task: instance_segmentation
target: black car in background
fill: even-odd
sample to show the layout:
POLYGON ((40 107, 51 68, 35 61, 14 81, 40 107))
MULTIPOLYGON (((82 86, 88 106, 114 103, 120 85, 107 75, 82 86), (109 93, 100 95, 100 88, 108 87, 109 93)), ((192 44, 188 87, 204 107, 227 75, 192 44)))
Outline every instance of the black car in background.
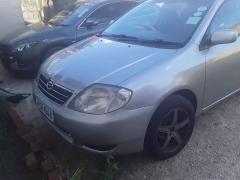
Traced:
POLYGON ((13 32, 10 32, 9 36, 0 41, 0 58, 4 67, 13 72, 33 72, 37 71, 43 61, 56 52, 76 42, 97 34, 101 32, 109 26, 109 24, 121 16, 132 8, 139 4, 139 1, 135 0, 91 0, 87 2, 77 3, 72 10, 65 10, 60 12, 55 16, 46 24, 35 24, 31 26, 25 26, 24 28, 18 29, 13 32))

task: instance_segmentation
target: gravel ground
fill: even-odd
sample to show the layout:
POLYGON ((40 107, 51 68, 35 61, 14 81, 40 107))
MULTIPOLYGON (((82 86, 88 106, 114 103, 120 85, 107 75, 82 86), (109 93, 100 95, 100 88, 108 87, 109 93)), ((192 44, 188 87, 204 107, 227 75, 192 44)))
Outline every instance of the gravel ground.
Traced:
MULTIPOLYGON (((240 95, 235 95, 227 101, 221 104, 196 119, 196 125, 193 136, 188 145, 178 156, 166 161, 155 161, 141 154, 137 155, 131 155, 123 156, 118 158, 121 174, 120 179, 125 180, 139 180, 143 179, 152 180, 166 180, 170 179, 177 180, 187 180, 198 179, 196 180, 219 179, 236 180, 240 179, 240 108, 240 95)), ((1 24, 0 37, 3 37, 8 30, 13 28, 22 24, 19 5, 20 0, 0 0, 0 20, 1 24), (11 16, 11 22, 9 19, 11 16)), ((31 80, 22 80, 13 78, 0 67, 0 80, 4 80, 5 82, 2 87, 14 88, 20 90, 31 91, 31 80)), ((31 105, 31 101, 27 102, 31 105)))
POLYGON ((120 179, 125 180, 137 179, 160 180, 166 179, 183 180, 190 180, 194 179, 199 180, 211 179, 236 180, 240 180, 240 133, 239 135, 240 127, 240 95, 235 95, 224 103, 220 104, 215 108, 209 111, 198 118, 197 118, 194 132, 189 144, 187 146, 179 155, 169 160, 161 162, 154 161, 151 159, 144 157, 133 156, 125 157, 120 160, 122 174, 120 179))

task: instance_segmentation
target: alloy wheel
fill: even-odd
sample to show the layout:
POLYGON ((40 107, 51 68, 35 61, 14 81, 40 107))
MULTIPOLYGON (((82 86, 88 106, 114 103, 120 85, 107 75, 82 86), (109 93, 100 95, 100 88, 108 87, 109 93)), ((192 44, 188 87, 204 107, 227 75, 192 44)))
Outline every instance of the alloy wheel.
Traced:
POLYGON ((181 109, 174 109, 168 113, 163 119, 162 123, 159 125, 157 133, 157 141, 156 141, 160 151, 164 153, 173 153, 177 151, 181 148, 183 143, 186 141, 188 129, 192 127, 189 126, 190 122, 190 119, 187 112, 185 110, 181 109))

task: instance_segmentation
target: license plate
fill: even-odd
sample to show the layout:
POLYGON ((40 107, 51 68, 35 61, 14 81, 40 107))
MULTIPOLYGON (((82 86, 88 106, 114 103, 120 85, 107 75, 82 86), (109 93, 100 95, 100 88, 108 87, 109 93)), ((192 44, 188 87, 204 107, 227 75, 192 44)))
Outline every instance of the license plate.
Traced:
POLYGON ((52 122, 54 122, 54 114, 51 108, 44 104, 40 101, 37 99, 36 98, 36 103, 41 113, 42 113, 52 122))

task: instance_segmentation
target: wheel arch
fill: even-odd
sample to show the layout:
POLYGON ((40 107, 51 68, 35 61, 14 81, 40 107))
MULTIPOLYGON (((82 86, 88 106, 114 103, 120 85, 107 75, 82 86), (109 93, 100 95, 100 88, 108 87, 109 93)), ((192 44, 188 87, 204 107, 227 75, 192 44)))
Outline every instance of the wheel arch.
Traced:
POLYGON ((196 114, 198 109, 199 104, 198 103, 198 99, 196 95, 193 91, 186 88, 181 88, 183 89, 180 89, 173 91, 166 95, 156 107, 153 111, 152 118, 151 116, 149 123, 148 121, 148 125, 149 125, 151 121, 155 114, 161 107, 171 96, 178 95, 185 98, 193 105, 195 112, 196 114))
POLYGON ((174 95, 178 95, 187 99, 193 106, 196 113, 197 113, 199 104, 198 99, 195 93, 191 90, 186 88, 181 88, 183 89, 178 89, 174 91, 170 92, 163 97, 156 107, 156 108, 153 113, 152 118, 156 112, 160 107, 161 109, 161 107, 168 99, 169 98, 174 95))
POLYGON ((172 91, 168 91, 170 92, 166 93, 164 97, 160 100, 159 105, 158 105, 156 110, 166 101, 167 101, 168 98, 174 95, 178 95, 183 97, 187 99, 189 101, 190 101, 193 106, 196 112, 198 109, 199 103, 198 98, 195 92, 192 90, 188 88, 183 86, 183 87, 175 89, 172 91))
POLYGON ((195 112, 197 111, 198 103, 197 97, 193 91, 186 89, 182 89, 184 90, 179 90, 169 96, 176 95, 178 95, 183 97, 190 101, 193 106, 195 110, 195 112))

